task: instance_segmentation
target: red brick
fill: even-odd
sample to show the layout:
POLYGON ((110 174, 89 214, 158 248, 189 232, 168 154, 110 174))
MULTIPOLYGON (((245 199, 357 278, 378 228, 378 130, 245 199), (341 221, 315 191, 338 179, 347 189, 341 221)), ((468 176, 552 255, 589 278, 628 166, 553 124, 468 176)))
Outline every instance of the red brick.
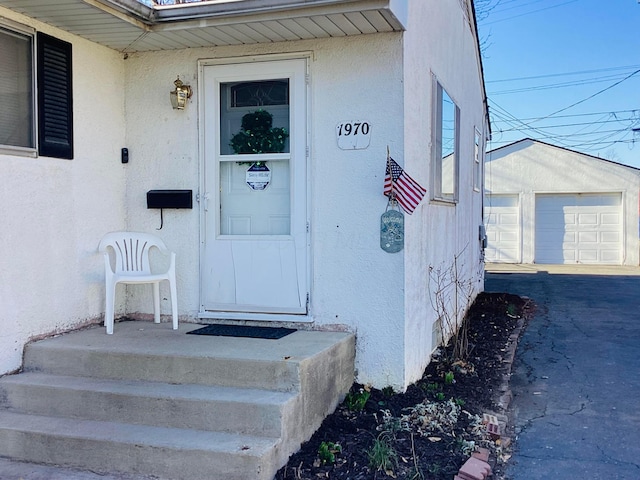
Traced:
POLYGON ((492 423, 497 424, 498 422, 497 416, 488 413, 484 413, 482 423, 485 424, 492 423))
POLYGON ((485 448, 479 447, 476 452, 473 453, 472 456, 484 462, 488 463, 489 459, 490 452, 489 450, 485 448))
POLYGON ((471 456, 460 469, 458 473, 458 476, 465 480, 485 480, 487 476, 491 475, 491 467, 485 462, 471 456))
POLYGON ((486 426, 487 432, 492 435, 500 436, 500 429, 499 424, 489 423, 486 426))

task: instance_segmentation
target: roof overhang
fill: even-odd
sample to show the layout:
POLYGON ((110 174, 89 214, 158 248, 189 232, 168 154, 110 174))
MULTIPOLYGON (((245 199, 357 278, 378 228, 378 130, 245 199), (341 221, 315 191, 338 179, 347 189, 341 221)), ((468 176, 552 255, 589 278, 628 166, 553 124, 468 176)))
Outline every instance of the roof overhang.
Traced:
POLYGON ((408 0, 216 0, 151 8, 134 0, 0 0, 0 6, 25 15, 121 52, 131 52, 263 43, 400 31, 405 30, 408 0))

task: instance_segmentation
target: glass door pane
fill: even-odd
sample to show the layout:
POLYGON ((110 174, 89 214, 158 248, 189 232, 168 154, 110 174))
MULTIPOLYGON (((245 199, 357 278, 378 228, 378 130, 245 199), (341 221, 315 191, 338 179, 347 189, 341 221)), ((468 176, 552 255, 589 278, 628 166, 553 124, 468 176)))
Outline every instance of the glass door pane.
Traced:
POLYGON ((289 152, 290 115, 289 110, 289 79, 220 83, 220 155, 278 153, 289 152))
POLYGON ((289 159, 257 163, 229 161, 220 162, 220 235, 290 235, 290 188, 289 159))
POLYGON ((290 208, 289 142, 290 122, 289 79, 225 82, 220 85, 220 235, 290 235, 290 208))

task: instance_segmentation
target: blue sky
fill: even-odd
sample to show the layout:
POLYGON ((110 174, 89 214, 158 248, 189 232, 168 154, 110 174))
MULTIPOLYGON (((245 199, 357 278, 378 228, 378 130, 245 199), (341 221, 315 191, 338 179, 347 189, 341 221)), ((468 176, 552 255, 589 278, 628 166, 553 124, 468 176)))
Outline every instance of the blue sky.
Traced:
POLYGON ((528 137, 640 168, 640 131, 633 133, 632 128, 640 128, 640 3, 636 0, 486 0, 482 3, 476 0, 486 88, 488 93, 493 136, 487 148, 492 149, 528 137))

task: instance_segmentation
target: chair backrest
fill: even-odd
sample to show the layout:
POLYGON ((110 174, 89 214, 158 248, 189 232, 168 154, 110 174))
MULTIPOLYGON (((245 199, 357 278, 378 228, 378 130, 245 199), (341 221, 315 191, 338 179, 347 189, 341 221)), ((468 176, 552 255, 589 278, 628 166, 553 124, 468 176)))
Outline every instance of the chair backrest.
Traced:
POLYGON ((107 254, 110 247, 115 254, 115 273, 123 274, 150 274, 149 250, 153 247, 157 247, 161 252, 166 252, 167 248, 162 240, 154 235, 146 233, 121 231, 108 233, 102 239, 99 245, 99 250, 107 254))

